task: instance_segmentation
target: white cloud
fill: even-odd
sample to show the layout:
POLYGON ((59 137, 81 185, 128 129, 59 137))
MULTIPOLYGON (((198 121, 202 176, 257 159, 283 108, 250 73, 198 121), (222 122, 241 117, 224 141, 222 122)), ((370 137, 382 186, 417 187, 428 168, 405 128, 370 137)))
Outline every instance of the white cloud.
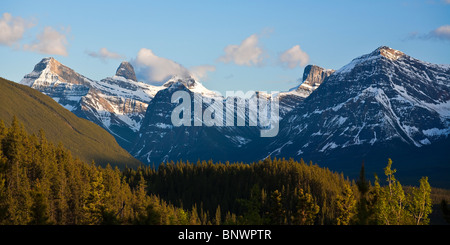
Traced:
POLYGON ((258 35, 254 34, 242 41, 240 45, 229 45, 224 48, 225 55, 219 57, 218 61, 226 63, 232 62, 238 65, 243 65, 247 66, 260 65, 264 59, 263 55, 264 51, 259 45, 258 35))
POLYGON ((206 79, 208 71, 209 72, 214 72, 216 69, 216 67, 211 65, 201 65, 203 66, 198 66, 190 67, 190 72, 194 79, 199 80, 206 79))
POLYGON ((143 79, 148 82, 159 84, 163 83, 173 75, 185 76, 189 75, 189 71, 181 65, 171 60, 155 55, 151 49, 142 48, 138 53, 137 57, 133 62, 137 72, 137 75, 143 79))
POLYGON ((161 85, 173 76, 177 75, 183 77, 191 76, 193 78, 197 80, 201 80, 206 78, 208 72, 212 72, 216 70, 215 66, 209 65, 194 66, 189 69, 176 62, 166 58, 155 55, 153 51, 145 48, 141 48, 138 53, 136 58, 132 62, 138 77, 146 82, 158 85, 161 85))
POLYGON ((434 30, 430 33, 431 35, 432 36, 437 38, 450 40, 450 25, 443 25, 434 30))
POLYGON ((20 17, 14 17, 8 13, 4 13, 0 19, 0 44, 11 46, 17 42, 22 38, 25 31, 36 24, 31 21, 25 20, 20 17))
POLYGON ((296 45, 282 53, 279 57, 279 62, 284 65, 285 65, 289 68, 292 69, 298 66, 304 66, 308 64, 309 60, 309 55, 301 49, 299 45, 296 45))
POLYGON ((112 59, 122 59, 126 58, 124 56, 114 52, 109 51, 107 48, 102 48, 97 52, 87 52, 88 55, 95 58, 100 58, 101 60, 112 59))
POLYGON ((30 51, 53 55, 61 55, 66 56, 68 55, 67 48, 68 43, 65 34, 57 31, 51 27, 45 27, 44 31, 38 35, 36 40, 31 44, 24 45, 24 49, 30 51))
POLYGON ((425 34, 422 34, 416 31, 417 32, 412 32, 408 34, 408 36, 403 40, 412 40, 417 39, 428 40, 433 39, 450 40, 450 25, 443 25, 425 34))

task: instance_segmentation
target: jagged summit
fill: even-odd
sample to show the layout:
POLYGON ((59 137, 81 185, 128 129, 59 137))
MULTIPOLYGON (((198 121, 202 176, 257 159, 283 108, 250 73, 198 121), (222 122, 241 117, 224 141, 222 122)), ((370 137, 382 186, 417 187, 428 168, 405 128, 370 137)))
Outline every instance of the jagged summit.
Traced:
POLYGON ((52 57, 45 57, 47 58, 43 58, 40 62, 36 64, 33 70, 33 72, 40 72, 42 71, 49 66, 58 66, 62 64, 57 61, 57 60, 52 57))
POLYGON ((169 87, 176 83, 180 83, 187 87, 188 88, 193 88, 198 82, 190 76, 187 76, 173 75, 169 80, 162 85, 164 87, 169 87))
POLYGON ((396 60, 401 57, 405 55, 403 52, 396 50, 386 46, 382 46, 378 48, 371 54, 379 55, 383 56, 391 60, 396 60))
POLYGON ((391 61, 396 61, 401 58, 404 57, 410 57, 408 56, 402 52, 391 48, 386 46, 381 46, 376 49, 370 53, 360 56, 354 59, 348 64, 344 66, 336 72, 338 74, 350 72, 352 69, 358 66, 367 64, 368 65, 372 64, 374 62, 379 61, 383 59, 387 59, 391 61))
POLYGON ((186 88, 195 93, 198 93, 204 96, 211 97, 219 97, 219 96, 216 92, 209 90, 203 86, 200 82, 196 81, 193 77, 189 75, 183 76, 177 75, 173 75, 167 82, 162 85, 162 87, 171 88, 169 87, 175 88, 180 86, 181 84, 185 86, 186 88))
POLYGON ((281 94, 287 95, 289 94, 299 96, 302 98, 306 98, 320 86, 326 78, 332 75, 336 71, 332 69, 326 69, 316 65, 307 65, 304 70, 302 79, 300 84, 296 87, 292 88, 287 92, 281 94))
POLYGON ((123 61, 118 68, 116 72, 116 76, 124 77, 125 78, 130 80, 137 81, 137 80, 133 66, 128 62, 124 61, 123 61))
POLYGON ((324 79, 325 78, 333 73, 336 70, 330 69, 325 69, 319 66, 315 65, 307 65, 304 70, 303 77, 303 82, 307 81, 311 83, 318 83, 320 84, 324 79))
POLYGON ((70 68, 62 64, 58 61, 52 57, 48 57, 43 59, 38 63, 35 66, 32 72, 24 76, 20 83, 24 85, 31 86, 35 88, 41 86, 46 86, 59 84, 63 83, 75 85, 86 85, 90 83, 90 80, 79 74, 70 68))
POLYGON ((320 86, 325 79, 335 72, 335 70, 329 69, 325 69, 316 65, 309 65, 305 67, 303 75, 303 81, 301 85, 296 89, 299 92, 304 92, 308 95, 311 93, 320 86))

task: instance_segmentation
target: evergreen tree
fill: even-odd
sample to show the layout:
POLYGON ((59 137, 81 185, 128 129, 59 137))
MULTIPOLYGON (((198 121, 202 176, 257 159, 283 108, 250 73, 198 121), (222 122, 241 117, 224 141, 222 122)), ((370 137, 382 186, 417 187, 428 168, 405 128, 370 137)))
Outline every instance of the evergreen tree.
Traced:
POLYGON ((282 198, 281 193, 277 190, 276 190, 272 192, 270 200, 270 211, 269 216, 270 224, 276 225, 280 225, 284 224, 285 216, 285 211, 282 205, 282 198))
POLYGON ((418 189, 414 187, 409 197, 409 202, 408 209, 412 215, 415 225, 425 224, 429 224, 429 220, 428 216, 432 211, 432 203, 430 195, 431 193, 431 188, 428 182, 428 177, 424 177, 420 179, 420 185, 418 189))
POLYGON ((220 225, 221 223, 221 211, 220 206, 219 204, 216 210, 214 224, 216 225, 220 225))
POLYGON ((47 200, 44 195, 40 182, 38 181, 39 182, 35 183, 35 187, 33 191, 32 192, 33 204, 31 210, 31 220, 28 224, 35 225, 45 225, 49 224, 49 218, 48 211, 49 213, 48 207, 47 200))
POLYGON ((139 214, 137 219, 136 220, 135 224, 140 225, 161 225, 161 213, 157 211, 153 204, 151 204, 147 206, 145 210, 147 212, 139 214))
POLYGON ((369 182, 366 180, 365 173, 365 169, 364 162, 363 162, 361 167, 360 174, 359 178, 356 183, 360 196, 359 200, 357 204, 357 223, 360 225, 367 225, 369 221, 368 220, 369 216, 370 216, 368 208, 367 193, 369 192, 370 186, 369 182))
POLYGON ((243 216, 245 221, 243 222, 246 224, 257 225, 261 225, 264 223, 262 218, 260 214, 262 206, 263 200, 262 201, 263 197, 262 191, 261 193, 258 185, 254 185, 251 190, 250 199, 248 200, 243 199, 239 200, 243 205, 246 210, 246 211, 243 216))
POLYGON ((351 220, 355 214, 356 202, 353 192, 349 185, 346 185, 344 190, 342 194, 337 196, 336 202, 337 212, 337 225, 349 225, 351 220))
POLYGON ((295 201, 296 203, 296 211, 294 217, 292 218, 294 226, 295 225, 313 225, 316 217, 320 210, 319 206, 315 204, 312 196, 308 193, 304 193, 303 189, 300 188, 297 192, 295 201))
POLYGON ((426 207, 428 201, 426 197, 427 197, 428 188, 426 179, 423 179, 421 185, 423 186, 407 199, 401 184, 395 177, 394 174, 396 170, 391 168, 392 164, 391 158, 389 159, 387 167, 384 169, 387 185, 382 188, 377 177, 375 178, 374 197, 374 215, 377 224, 388 225, 401 225, 414 224, 413 217, 415 215, 421 219, 428 215, 429 210, 426 208, 420 208, 418 204, 426 205, 421 207, 426 207), (414 213, 410 212, 414 209, 414 213), (418 196, 420 192, 421 197, 418 196))
MULTIPOLYGON (((89 225, 92 224, 98 224, 102 223, 102 211, 104 211, 104 200, 105 196, 104 189, 102 173, 94 170, 90 180, 90 188, 87 194, 84 205, 85 218, 82 223, 89 225)), ((92 168, 96 168, 93 165, 92 168)))
POLYGON ((200 225, 200 220, 198 214, 197 207, 195 204, 192 208, 192 209, 189 221, 189 225, 200 225))

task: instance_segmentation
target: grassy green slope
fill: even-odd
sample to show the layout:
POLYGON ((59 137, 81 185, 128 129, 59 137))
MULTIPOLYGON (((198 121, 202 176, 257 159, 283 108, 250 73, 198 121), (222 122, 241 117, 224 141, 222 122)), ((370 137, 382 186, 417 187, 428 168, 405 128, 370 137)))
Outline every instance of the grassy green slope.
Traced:
POLYGON ((72 113, 61 106, 51 98, 29 87, 25 86, 0 78, 0 119, 8 125, 10 124, 14 115, 22 122, 29 133, 37 133, 40 129, 44 130, 48 139, 56 144, 60 142, 71 151, 73 155, 84 161, 89 162, 93 160, 100 165, 104 166, 109 163, 113 166, 117 166, 121 168, 126 166, 133 167, 140 165, 140 162, 119 146, 114 137, 105 130, 97 125, 87 120, 79 118, 72 113))

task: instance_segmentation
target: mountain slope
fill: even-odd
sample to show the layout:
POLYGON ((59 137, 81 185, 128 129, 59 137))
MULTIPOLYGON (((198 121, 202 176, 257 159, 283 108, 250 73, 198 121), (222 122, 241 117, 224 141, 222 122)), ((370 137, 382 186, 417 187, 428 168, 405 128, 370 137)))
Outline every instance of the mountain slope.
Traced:
POLYGON ((61 106, 51 98, 31 88, 0 78, 0 118, 9 125, 14 115, 20 120, 31 133, 37 133, 41 128, 45 131, 48 139, 56 144, 60 142, 71 151, 73 155, 87 162, 94 160, 97 164, 105 165, 109 163, 113 166, 126 167, 124 166, 135 167, 141 164, 127 152, 116 143, 115 138, 98 126, 84 119, 79 118, 72 113, 61 106))

